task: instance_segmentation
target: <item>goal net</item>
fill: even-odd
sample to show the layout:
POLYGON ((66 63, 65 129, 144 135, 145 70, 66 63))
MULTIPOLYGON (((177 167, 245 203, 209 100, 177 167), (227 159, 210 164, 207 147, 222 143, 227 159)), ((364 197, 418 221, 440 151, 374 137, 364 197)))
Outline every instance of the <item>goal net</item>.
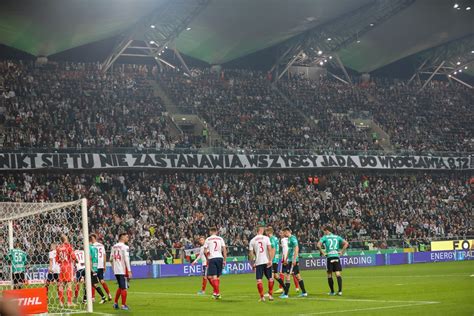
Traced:
POLYGON ((88 224, 87 219, 87 203, 86 199, 62 203, 0 203, 0 295, 7 299, 16 300, 21 311, 25 313, 59 313, 92 312, 91 284, 88 224), (60 250, 70 248, 61 245, 63 236, 67 238, 76 256, 83 263, 72 262, 71 257, 64 256, 65 251, 60 250))

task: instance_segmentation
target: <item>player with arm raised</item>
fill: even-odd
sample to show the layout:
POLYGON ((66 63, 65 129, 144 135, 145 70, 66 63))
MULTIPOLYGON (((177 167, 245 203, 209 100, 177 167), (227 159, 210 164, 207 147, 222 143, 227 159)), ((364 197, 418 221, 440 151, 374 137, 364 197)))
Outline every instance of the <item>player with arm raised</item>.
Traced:
POLYGON ((227 252, 226 246, 224 241, 221 237, 217 236, 217 228, 211 227, 209 231, 210 235, 206 240, 204 244, 205 253, 208 260, 208 269, 209 281, 213 289, 213 299, 220 299, 221 297, 219 288, 220 284, 220 276, 225 265, 226 264, 227 252))
POLYGON ((129 237, 127 233, 121 233, 119 236, 119 241, 112 247, 110 260, 112 264, 112 268, 117 280, 118 288, 114 300, 114 309, 119 309, 118 302, 119 298, 121 297, 122 306, 121 307, 122 310, 129 310, 129 308, 126 304, 128 283, 128 279, 132 278, 132 273, 130 265, 129 248, 125 243, 128 243, 129 237))
POLYGON ((46 281, 45 285, 47 293, 49 289, 49 287, 50 283, 57 283, 59 280, 60 267, 56 260, 56 247, 57 247, 55 243, 52 243, 50 248, 50 252, 48 254, 49 259, 48 272, 46 281))
POLYGON ((13 280, 13 289, 21 289, 26 281, 26 274, 25 276, 27 262, 28 260, 28 256, 26 252, 22 250, 19 242, 16 242, 14 248, 9 250, 7 257, 9 262, 11 263, 11 268, 13 280))
MULTIPOLYGON (((79 294, 80 285, 83 284, 84 286, 84 293, 86 292, 85 287, 85 257, 84 250, 79 249, 74 251, 74 253, 77 259, 76 267, 75 284, 75 293, 74 297, 77 303, 78 298, 79 294)), ((86 303, 86 297, 82 302, 86 303)))
POLYGON ((192 263, 192 265, 194 265, 200 260, 201 260, 202 266, 202 285, 201 290, 196 294, 200 295, 204 295, 205 293, 207 282, 207 277, 208 279, 207 272, 207 261, 205 253, 204 242, 205 244, 205 238, 201 236, 200 238, 199 236, 199 244, 201 245, 199 254, 198 255, 192 263))
POLYGON ((292 274, 296 275, 302 292, 298 297, 306 297, 307 295, 305 288, 303 279, 301 277, 299 269, 299 260, 298 256, 299 254, 299 246, 298 241, 295 235, 292 235, 291 228, 284 228, 283 231, 286 238, 288 238, 288 263, 286 267, 285 276, 285 292, 279 297, 284 299, 288 298, 288 294, 290 286, 291 276, 292 274))
POLYGON ((56 260, 60 267, 59 282, 59 294, 60 306, 63 307, 64 305, 64 287, 68 288, 67 289, 67 303, 69 307, 75 306, 72 302, 72 283, 74 276, 74 264, 77 260, 72 247, 68 240, 68 238, 66 235, 62 234, 60 239, 62 243, 56 247, 56 260))
POLYGON ((324 235, 318 242, 317 246, 322 255, 327 257, 327 272, 328 282, 330 289, 329 295, 335 295, 334 288, 334 283, 332 275, 333 271, 336 275, 338 286, 338 291, 337 295, 342 296, 342 278, 341 274, 342 268, 340 261, 340 257, 345 251, 349 245, 348 242, 341 237, 332 233, 332 228, 329 226, 325 226, 323 229, 324 235), (324 245, 325 250, 322 249, 322 245, 324 245))
POLYGON ((265 229, 262 225, 257 228, 257 235, 250 241, 249 246, 249 259, 254 262, 253 267, 255 268, 256 274, 257 286, 260 297, 259 301, 263 302, 265 301, 262 281, 264 274, 268 281, 268 288, 269 300, 273 302, 273 289, 274 281, 272 277, 272 262, 274 255, 274 251, 271 245, 269 237, 263 235, 265 229))
POLYGON ((279 266, 280 260, 280 249, 278 237, 274 236, 274 231, 272 227, 267 227, 265 231, 266 235, 269 237, 273 253, 274 253, 272 262, 272 266, 273 278, 276 279, 280 286, 281 291, 277 292, 282 293, 284 285, 283 279, 280 276, 279 266))
MULTIPOLYGON (((92 241, 91 241, 93 246, 97 249, 98 257, 98 263, 97 276, 101 284, 107 295, 109 300, 112 300, 112 295, 111 297, 110 291, 104 279, 104 277, 106 270, 106 263, 107 261, 106 257, 106 253, 104 245, 102 243, 98 242, 97 237, 94 233, 90 235, 92 241)), ((93 290, 93 297, 95 296, 94 293, 94 287, 93 290)))

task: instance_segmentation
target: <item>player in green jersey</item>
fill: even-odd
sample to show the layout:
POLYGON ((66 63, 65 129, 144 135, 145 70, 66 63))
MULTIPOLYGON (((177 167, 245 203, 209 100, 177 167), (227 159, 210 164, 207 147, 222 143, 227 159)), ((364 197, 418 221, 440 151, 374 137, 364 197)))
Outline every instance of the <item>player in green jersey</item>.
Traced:
POLYGON ((26 281, 26 275, 25 277, 26 268, 28 257, 26 252, 21 249, 21 245, 17 242, 14 248, 10 249, 7 255, 7 259, 11 264, 13 283, 14 289, 21 289, 26 281))
MULTIPOLYGON (((278 237, 274 236, 274 232, 273 228, 269 226, 265 230, 265 234, 269 237, 273 254, 272 266, 273 278, 280 284, 281 288, 284 288, 284 283, 282 279, 280 278, 279 263, 280 263, 279 242, 278 237)), ((281 292, 278 293, 282 293, 282 290, 281 292)))
MULTIPOLYGON (((92 243, 94 240, 94 234, 91 234, 89 240, 90 242, 89 247, 91 263, 91 281, 93 289, 98 292, 101 297, 101 302, 100 300, 99 304, 103 304, 107 301, 107 297, 104 294, 101 287, 99 286, 100 282, 97 275, 99 257, 98 250, 92 243)), ((84 291, 84 295, 86 295, 86 291, 84 291)), ((84 297, 84 301, 86 301, 86 297, 84 297)))
POLYGON ((288 293, 289 291, 291 278, 292 274, 296 275, 299 283, 300 288, 302 292, 298 297, 306 297, 307 293, 305 289, 304 282, 300 274, 298 261, 299 261, 298 257, 299 253, 299 246, 298 241, 295 235, 292 235, 291 228, 284 228, 283 230, 285 238, 288 238, 288 264, 285 273, 285 282, 284 293, 279 297, 284 299, 288 298, 288 293))
POLYGON ((342 278, 341 274, 342 268, 340 261, 340 257, 345 251, 349 245, 348 242, 341 237, 332 233, 332 228, 329 226, 325 226, 323 229, 324 235, 318 242, 317 246, 322 255, 327 257, 327 270, 328 282, 330 289, 329 295, 335 295, 334 288, 334 283, 332 275, 333 271, 336 275, 338 286, 338 291, 337 295, 342 296, 342 278), (324 244, 324 250, 321 248, 324 244))

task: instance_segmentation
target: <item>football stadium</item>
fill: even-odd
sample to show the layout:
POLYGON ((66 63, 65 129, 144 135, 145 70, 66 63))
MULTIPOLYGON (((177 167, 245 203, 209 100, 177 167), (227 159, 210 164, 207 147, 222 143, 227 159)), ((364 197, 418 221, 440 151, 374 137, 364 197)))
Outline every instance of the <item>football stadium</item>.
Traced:
POLYGON ((467 0, 1 0, 0 5, 0 315, 333 315, 474 315, 474 1, 467 0))

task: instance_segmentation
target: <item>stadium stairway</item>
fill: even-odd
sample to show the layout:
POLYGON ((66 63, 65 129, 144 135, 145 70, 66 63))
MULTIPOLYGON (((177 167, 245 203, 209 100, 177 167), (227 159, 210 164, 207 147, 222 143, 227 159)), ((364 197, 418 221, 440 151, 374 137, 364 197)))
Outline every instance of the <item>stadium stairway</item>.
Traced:
POLYGON ((391 152, 395 149, 394 148, 390 141, 390 137, 387 132, 384 131, 374 120, 370 119, 360 119, 356 118, 350 120, 358 127, 362 127, 366 129, 370 134, 375 133, 378 135, 378 142, 385 152, 391 152))
POLYGON ((194 109, 190 110, 189 108, 179 108, 176 104, 168 95, 165 90, 157 81, 149 80, 149 84, 153 89, 154 95, 160 97, 164 104, 164 106, 169 114, 169 116, 174 130, 182 135, 187 135, 191 137, 201 137, 206 129, 208 136, 206 144, 210 147, 222 143, 222 139, 220 135, 197 114, 194 109))

